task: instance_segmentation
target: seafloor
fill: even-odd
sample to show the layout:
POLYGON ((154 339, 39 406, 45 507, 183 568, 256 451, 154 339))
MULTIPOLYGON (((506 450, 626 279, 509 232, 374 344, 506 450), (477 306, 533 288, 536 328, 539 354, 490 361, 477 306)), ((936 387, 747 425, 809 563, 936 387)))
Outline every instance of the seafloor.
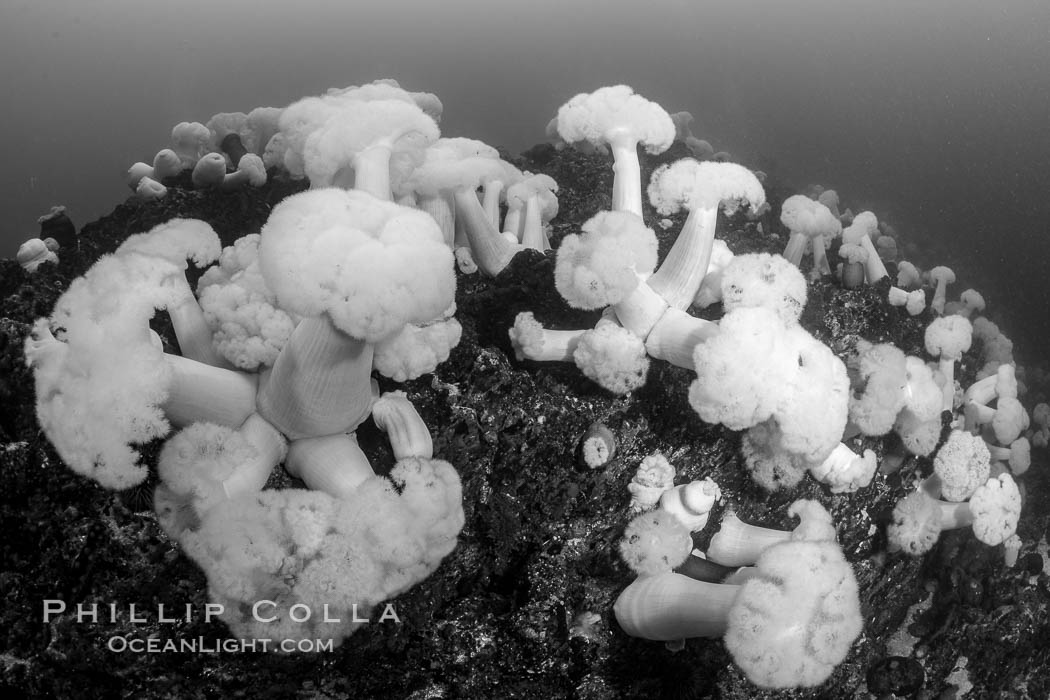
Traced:
MULTIPOLYGON (((986 547, 965 530, 943 536, 934 551, 921 558, 887 553, 884 528, 889 512, 917 474, 930 472, 930 460, 910 458, 898 469, 886 468, 860 493, 835 496, 809 478, 793 491, 768 495, 753 484, 739 462, 737 434, 702 422, 685 400, 691 372, 654 361, 646 387, 626 397, 615 397, 584 378, 573 365, 517 362, 506 334, 517 312, 530 310, 550 328, 592 326, 597 314, 569 309, 553 288, 553 256, 526 251, 495 280, 460 275, 457 299, 464 339, 435 373, 403 385, 434 434, 435 456, 451 461, 462 477, 466 522, 457 548, 427 580, 392 602, 401 622, 374 622, 330 653, 282 655, 254 653, 115 653, 106 649, 109 638, 203 639, 214 645, 228 635, 221 623, 157 621, 156 606, 201 611, 208 598, 205 576, 157 527, 148 486, 115 495, 65 468, 35 423, 32 377, 21 359, 22 342, 34 318, 49 314, 58 295, 101 254, 114 250, 123 239, 176 216, 207 220, 227 243, 260 229, 274 203, 305 185, 277 182, 235 194, 174 188, 162 202, 125 204, 80 231, 79 251, 61 250, 61 262, 28 275, 13 261, 0 261, 0 439, 2 540, 0 689, 8 697, 110 698, 544 698, 961 697, 1050 698, 1050 590, 1043 562, 1050 504, 1046 452, 1036 450, 1031 470, 1019 479, 1027 498, 1018 531, 1025 544, 1017 567, 1004 568, 1002 547, 986 547), (790 528, 786 505, 800 497, 819 499, 830 511, 859 583, 865 627, 845 662, 818 689, 761 693, 736 669, 720 640, 693 639, 679 652, 622 634, 612 615, 612 601, 634 576, 618 558, 615 547, 628 518, 628 482, 642 458, 659 449, 677 469, 679 482, 709 476, 718 482, 729 504, 747 521, 790 528), (596 419, 610 427, 620 441, 616 458, 600 469, 585 468, 576 455, 581 434, 596 419), (79 622, 69 613, 43 623, 42 606, 46 599, 121 604, 118 621, 79 622), (146 611, 146 623, 128 622, 128 603, 146 611)), ((920 355, 925 315, 913 319, 885 302, 885 288, 844 291, 831 278, 812 284, 802 324, 842 357, 859 338, 893 342, 910 354, 920 355)), ((524 169, 551 174, 561 186, 554 242, 610 203, 611 171, 605 159, 538 146, 514 162, 524 169)), ((781 251, 785 241, 739 218, 720 222, 720 234, 734 252, 781 251)), ((368 420, 359 433, 361 443, 381 471, 394 462, 382 435, 368 420)), ((645 171, 686 154, 678 144, 659 158, 642 159, 645 171)), ((964 385, 971 381, 980 358, 967 354, 959 372, 964 385)), ((862 446, 882 454, 897 449, 887 439, 864 439, 862 446)), ((654 226, 665 254, 682 220, 667 230, 654 226)), ((766 183, 775 212, 787 192, 766 183)), ((274 473, 269 488, 293 484, 286 474, 274 473)))

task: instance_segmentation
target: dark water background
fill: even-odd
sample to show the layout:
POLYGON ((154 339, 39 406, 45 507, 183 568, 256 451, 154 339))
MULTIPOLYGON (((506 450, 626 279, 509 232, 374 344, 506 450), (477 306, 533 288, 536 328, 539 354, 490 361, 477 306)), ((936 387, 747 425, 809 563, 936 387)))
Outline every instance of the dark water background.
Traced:
POLYGON ((955 264, 961 284, 984 292, 992 315, 1019 344, 1041 353, 1050 337, 1050 266, 1045 260, 1050 212, 1050 4, 1045 0, 782 1, 586 0, 361 2, 341 0, 271 3, 243 0, 149 3, 126 0, 0 0, 0 134, 6 146, 0 177, 0 256, 11 257, 23 239, 37 235, 36 218, 55 204, 65 204, 78 226, 97 217, 127 196, 122 173, 136 160, 150 161, 178 121, 206 121, 213 113, 282 105, 329 88, 394 76, 408 89, 434 91, 444 102, 443 134, 472 136, 517 152, 543 140, 543 128, 558 106, 575 93, 624 82, 670 111, 689 110, 695 115, 694 132, 741 161, 803 187, 814 182, 836 189, 852 209, 870 208, 921 249, 920 265, 955 264))

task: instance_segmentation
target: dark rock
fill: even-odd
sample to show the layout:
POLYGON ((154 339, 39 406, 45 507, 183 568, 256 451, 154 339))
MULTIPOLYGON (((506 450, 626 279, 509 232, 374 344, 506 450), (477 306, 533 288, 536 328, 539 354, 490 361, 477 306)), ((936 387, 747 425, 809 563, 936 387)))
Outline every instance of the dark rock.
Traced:
POLYGON ((40 233, 39 238, 43 239, 52 238, 59 244, 63 253, 76 248, 77 242, 77 235, 75 226, 66 213, 64 207, 54 207, 50 213, 41 217, 38 221, 40 225, 40 233))
POLYGON ((891 693, 898 696, 910 696, 919 691, 925 682, 925 672, 922 665, 914 659, 897 656, 892 656, 884 659, 869 669, 866 679, 869 692, 880 696, 891 693))
POLYGON ((1018 563, 1020 569, 1032 576, 1042 573, 1044 568, 1044 564, 1042 556, 1035 552, 1031 552, 1024 555, 1018 563))

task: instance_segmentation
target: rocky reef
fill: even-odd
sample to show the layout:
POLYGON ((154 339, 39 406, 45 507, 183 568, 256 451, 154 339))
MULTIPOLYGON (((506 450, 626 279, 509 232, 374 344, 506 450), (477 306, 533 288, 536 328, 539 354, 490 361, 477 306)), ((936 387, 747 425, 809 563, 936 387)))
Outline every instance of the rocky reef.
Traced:
MULTIPOLYGON (((892 438, 863 438, 857 446, 876 451, 883 466, 871 485, 856 493, 835 495, 808 477, 795 489, 768 494, 753 483, 741 463, 737 433, 702 422, 686 401, 692 372, 654 361, 645 387, 624 397, 613 396, 585 378, 571 363, 518 362, 507 334, 518 312, 531 311, 550 329, 591 327, 599 314, 570 309, 553 288, 554 255, 524 250, 496 279, 460 275, 456 298, 463 339, 434 373, 401 385, 381 379, 382 390, 404 389, 433 433, 435 455, 452 463, 461 475, 466 522, 458 546, 431 577, 390 603, 398 619, 372 620, 334 651, 280 655, 216 650, 229 635, 223 624, 203 620, 208 588, 202 572, 161 532, 152 510, 152 483, 115 495, 67 470, 35 423, 32 376, 22 361, 22 344, 35 318, 49 314, 58 295, 100 255, 113 251, 126 238, 177 216, 208 221, 226 244, 259 229, 276 203, 306 184, 274 180, 261 188, 227 192, 172 187, 164 200, 124 204, 79 232, 76 247, 29 275, 14 261, 0 261, 0 516, 3 520, 0 686, 11 697, 497 698, 906 697, 1050 697, 1050 578, 1044 571, 1050 498, 1046 451, 1035 451, 1031 468, 1020 480, 1026 497, 1018 532, 1024 544, 1017 566, 1004 567, 1002 547, 983 546, 968 529, 944 535, 930 554, 920 558, 888 553, 884 530, 893 506, 931 466, 930 458, 883 459, 899 451, 892 438), (629 518, 627 485, 644 456, 662 451, 683 481, 712 477, 725 497, 697 541, 702 546, 730 505, 744 521, 789 529, 788 504, 799 498, 817 499, 833 514, 841 543, 859 582, 864 630, 844 663, 817 689, 759 694, 734 665, 720 640, 693 639, 680 652, 621 633, 612 614, 612 602, 633 577, 615 549, 629 518), (580 438, 596 420, 606 425, 619 441, 616 456, 593 469, 578 457, 580 438), (156 653, 111 650, 115 640, 199 640, 207 651, 156 653), (69 610, 44 622, 46 600, 65 600, 69 610), (97 620, 76 620, 77 603, 100 605, 97 620), (160 619, 159 603, 173 620, 160 619)), ((889 304, 879 285, 847 290, 830 277, 811 283, 802 325, 842 357, 861 339, 893 343, 909 354, 921 355, 926 315, 912 317, 889 304)), ((512 161, 522 169, 549 174, 559 183, 560 213, 553 223, 553 245, 610 202, 611 172, 606 159, 540 145, 512 161)), ((736 252, 782 252, 786 240, 739 216, 720 221, 719 236, 736 252)), ((358 431, 359 442, 380 473, 395 462, 383 436, 369 419, 358 431)), ((687 155, 681 143, 658 157, 643 157, 643 180, 657 166, 687 155)), ((657 230, 662 258, 681 226, 684 213, 657 230)), ((956 376, 973 379, 977 359, 964 355, 956 376)), ((283 488, 296 482, 278 469, 266 487, 283 488)), ((169 343, 163 313, 154 324, 169 343)), ((778 210, 776 182, 766 189, 778 210)), ((647 207, 645 219, 652 225, 661 218, 647 207)), ((722 314, 717 305, 703 313, 714 320, 722 314)))

